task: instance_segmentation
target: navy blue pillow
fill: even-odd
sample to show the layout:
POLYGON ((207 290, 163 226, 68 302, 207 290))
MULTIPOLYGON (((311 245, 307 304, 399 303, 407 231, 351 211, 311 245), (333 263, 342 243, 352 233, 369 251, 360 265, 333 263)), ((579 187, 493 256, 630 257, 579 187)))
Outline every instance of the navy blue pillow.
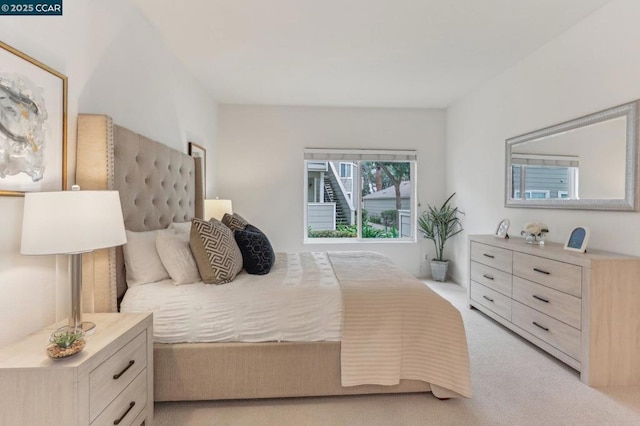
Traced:
POLYGON ((234 237, 240 249, 243 259, 243 266, 248 274, 263 275, 269 272, 275 261, 275 254, 269 240, 263 232, 255 226, 248 224, 244 230, 238 229, 234 231, 234 237))

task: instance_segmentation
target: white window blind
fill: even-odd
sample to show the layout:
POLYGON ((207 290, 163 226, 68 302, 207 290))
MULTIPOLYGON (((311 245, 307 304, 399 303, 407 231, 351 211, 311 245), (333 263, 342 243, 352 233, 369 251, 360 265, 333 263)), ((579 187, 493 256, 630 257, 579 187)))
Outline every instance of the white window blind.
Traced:
POLYGON ((579 167, 579 158, 575 156, 557 156, 533 154, 521 154, 513 153, 511 163, 515 165, 529 165, 555 167, 579 167))
POLYGON ((413 150, 373 150, 351 149, 326 149, 306 148, 304 151, 304 160, 311 160, 336 161, 416 161, 417 157, 417 151, 413 150))

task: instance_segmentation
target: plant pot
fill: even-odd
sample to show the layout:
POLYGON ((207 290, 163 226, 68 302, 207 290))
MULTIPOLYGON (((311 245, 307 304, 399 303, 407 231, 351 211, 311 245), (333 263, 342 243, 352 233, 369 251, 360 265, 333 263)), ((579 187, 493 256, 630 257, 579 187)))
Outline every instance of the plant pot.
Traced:
POLYGON ((431 260, 431 265, 432 279, 436 281, 445 281, 447 274, 449 262, 448 260, 443 261, 435 260, 431 260))

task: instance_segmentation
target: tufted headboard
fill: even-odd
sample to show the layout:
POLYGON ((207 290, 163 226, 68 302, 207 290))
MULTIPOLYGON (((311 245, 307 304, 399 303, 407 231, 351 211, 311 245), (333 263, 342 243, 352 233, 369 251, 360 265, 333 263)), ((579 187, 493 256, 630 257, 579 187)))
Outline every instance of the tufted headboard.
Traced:
MULTIPOLYGON (((172 222, 184 222, 203 215, 203 199, 201 162, 199 158, 195 158, 147 138, 123 127, 114 124, 111 118, 105 115, 79 114, 78 122, 76 181, 82 189, 106 189, 119 191, 126 230, 145 231, 165 228, 172 222)), ((117 301, 125 294, 126 284, 122 247, 102 250, 83 256, 83 302, 86 310, 97 312, 117 312, 117 301)))

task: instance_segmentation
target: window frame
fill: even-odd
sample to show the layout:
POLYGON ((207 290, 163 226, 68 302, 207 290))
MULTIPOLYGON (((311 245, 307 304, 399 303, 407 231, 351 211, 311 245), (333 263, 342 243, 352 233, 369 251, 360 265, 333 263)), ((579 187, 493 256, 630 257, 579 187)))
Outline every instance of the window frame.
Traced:
MULTIPOLYGON (((364 204, 363 196, 351 197, 351 201, 354 205, 356 212, 357 236, 353 238, 309 238, 308 233, 308 204, 307 200, 308 176, 308 161, 333 161, 329 159, 323 160, 319 156, 312 159, 306 158, 302 161, 303 177, 303 245, 314 244, 380 244, 417 243, 417 212, 418 208, 417 193, 417 178, 418 160, 415 151, 388 151, 391 152, 403 152, 412 153, 414 158, 393 160, 382 159, 378 160, 372 159, 347 159, 352 165, 351 179, 353 179, 353 189, 352 194, 362 194, 362 180, 360 162, 380 161, 385 162, 406 162, 410 164, 411 187, 410 191, 411 195, 410 202, 411 237, 383 238, 362 238, 362 212, 364 204)), ((343 151, 339 149, 328 149, 323 151, 335 155, 343 151)), ((381 151, 357 150, 365 155, 381 151)), ((400 235, 400 225, 398 231, 400 235)))

